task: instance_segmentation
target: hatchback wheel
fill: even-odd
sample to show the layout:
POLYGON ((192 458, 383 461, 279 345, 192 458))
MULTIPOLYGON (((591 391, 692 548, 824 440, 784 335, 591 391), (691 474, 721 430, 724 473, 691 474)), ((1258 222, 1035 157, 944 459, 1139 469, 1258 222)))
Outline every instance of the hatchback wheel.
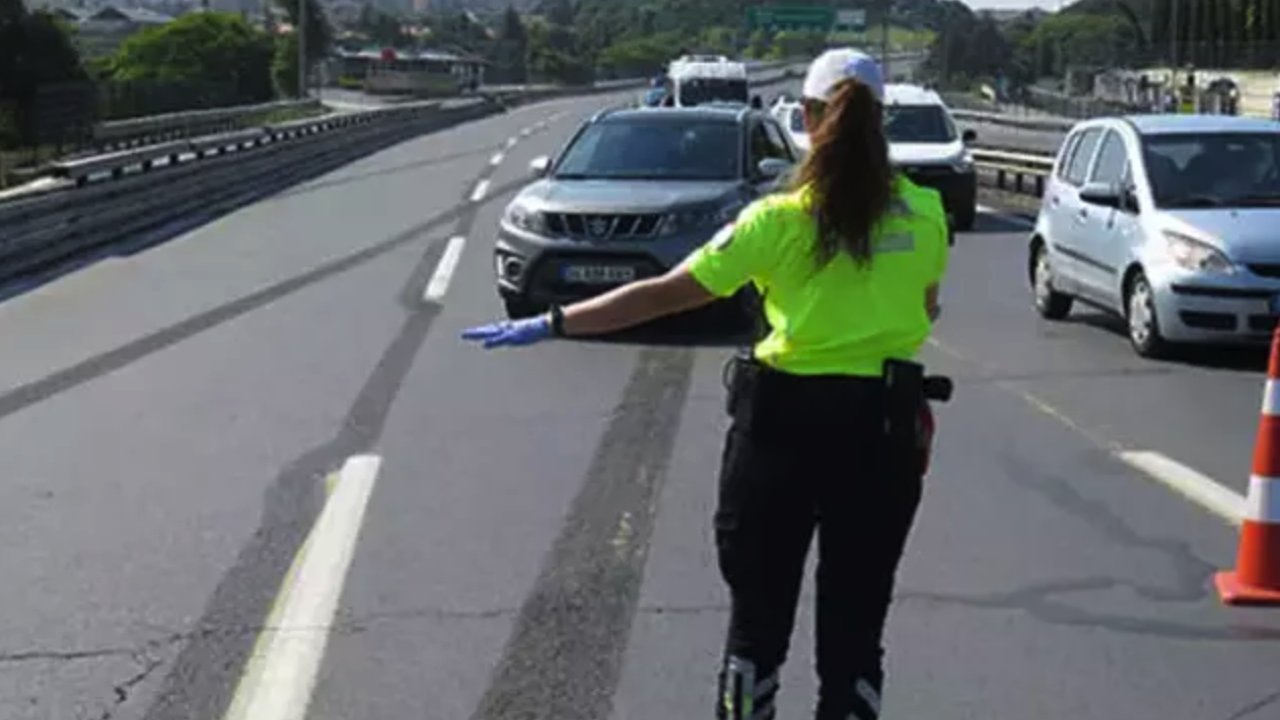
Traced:
POLYGON ((1168 343, 1161 335, 1152 290, 1144 275, 1139 272, 1131 282, 1126 303, 1126 309, 1129 339, 1135 351, 1141 356, 1151 358, 1161 357, 1168 352, 1168 343))
POLYGON ((1057 320, 1064 319, 1070 312, 1073 302, 1073 298, 1054 289, 1052 271, 1049 260, 1049 254, 1045 245, 1040 244, 1036 247, 1033 270, 1034 295, 1037 312, 1046 319, 1057 320))

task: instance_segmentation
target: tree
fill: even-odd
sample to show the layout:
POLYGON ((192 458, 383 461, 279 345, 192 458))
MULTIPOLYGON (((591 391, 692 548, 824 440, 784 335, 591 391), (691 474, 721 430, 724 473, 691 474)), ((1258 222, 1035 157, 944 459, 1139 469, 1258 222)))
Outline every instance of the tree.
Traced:
POLYGON ((43 86, 82 80, 86 78, 78 54, 71 41, 69 33, 52 15, 44 12, 29 13, 21 0, 0 0, 0 73, 0 135, 10 135, 8 139, 0 136, 0 143, 30 139, 35 131, 34 109, 39 90, 43 86))
POLYGON ((234 14, 210 12, 185 15, 170 23, 144 30, 126 39, 111 61, 112 80, 139 81, 228 88, 237 103, 269 100, 273 96, 270 69, 273 47, 271 38, 234 14))

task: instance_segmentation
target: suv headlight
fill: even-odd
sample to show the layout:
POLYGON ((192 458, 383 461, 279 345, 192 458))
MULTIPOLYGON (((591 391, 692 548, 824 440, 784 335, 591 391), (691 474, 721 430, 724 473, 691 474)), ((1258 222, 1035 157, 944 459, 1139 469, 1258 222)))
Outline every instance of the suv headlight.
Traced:
POLYGON ((743 207, 742 203, 735 201, 720 206, 688 208, 667 214, 661 222, 659 233, 662 236, 669 236, 701 229, 718 228, 734 220, 743 207))
POLYGON ((546 221, 543 213, 535 211, 520 203, 514 202, 507 207, 503 220, 508 225, 524 231, 540 235, 546 235, 546 221))
POLYGON ((1224 253, 1208 244, 1177 232, 1166 230, 1164 234, 1170 256, 1177 265, 1187 270, 1231 274, 1235 272, 1235 266, 1224 253))
POLYGON ((972 155, 969 151, 965 150, 955 157, 951 163, 952 167, 957 173, 966 174, 974 170, 974 165, 972 155))

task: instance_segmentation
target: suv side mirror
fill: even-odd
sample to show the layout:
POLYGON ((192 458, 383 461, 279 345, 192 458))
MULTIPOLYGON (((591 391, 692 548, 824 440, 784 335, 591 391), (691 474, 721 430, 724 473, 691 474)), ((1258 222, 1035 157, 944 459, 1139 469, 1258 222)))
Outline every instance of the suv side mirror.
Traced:
POLYGON ((792 167, 792 163, 779 158, 769 157, 761 160, 757 165, 757 172, 760 177, 765 180, 774 180, 786 174, 792 167))
POLYGON ((976 131, 970 128, 971 129, 965 129, 962 134, 962 141, 966 144, 972 143, 977 140, 977 135, 976 131))
POLYGON ((751 97, 750 102, 751 107, 755 109, 763 109, 763 101, 760 95, 756 95, 751 97))
POLYGON ((539 178, 544 177, 549 171, 551 162, 549 156, 539 156, 530 162, 529 168, 532 175, 539 178))
POLYGON ((1122 209, 1125 193, 1116 185, 1109 183, 1088 183, 1080 190, 1080 197, 1082 201, 1090 204, 1117 209, 1122 209))

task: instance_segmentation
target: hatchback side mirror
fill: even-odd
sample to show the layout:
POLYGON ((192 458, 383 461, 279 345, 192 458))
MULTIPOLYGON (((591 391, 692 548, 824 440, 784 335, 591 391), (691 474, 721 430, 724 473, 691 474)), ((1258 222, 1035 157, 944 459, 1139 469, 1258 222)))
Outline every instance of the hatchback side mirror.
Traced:
POLYGON ((757 168, 758 173, 761 178, 767 180, 774 180, 784 175, 790 170, 792 165, 788 162, 779 158, 768 157, 763 159, 758 163, 757 168))
POLYGON ((548 172, 550 168, 550 158, 547 156, 540 156, 531 161, 529 168, 532 175, 540 178, 545 176, 548 172))
POLYGON ((971 129, 965 129, 962 134, 962 140, 965 144, 969 144, 975 142, 977 138, 977 134, 975 130, 971 129))

